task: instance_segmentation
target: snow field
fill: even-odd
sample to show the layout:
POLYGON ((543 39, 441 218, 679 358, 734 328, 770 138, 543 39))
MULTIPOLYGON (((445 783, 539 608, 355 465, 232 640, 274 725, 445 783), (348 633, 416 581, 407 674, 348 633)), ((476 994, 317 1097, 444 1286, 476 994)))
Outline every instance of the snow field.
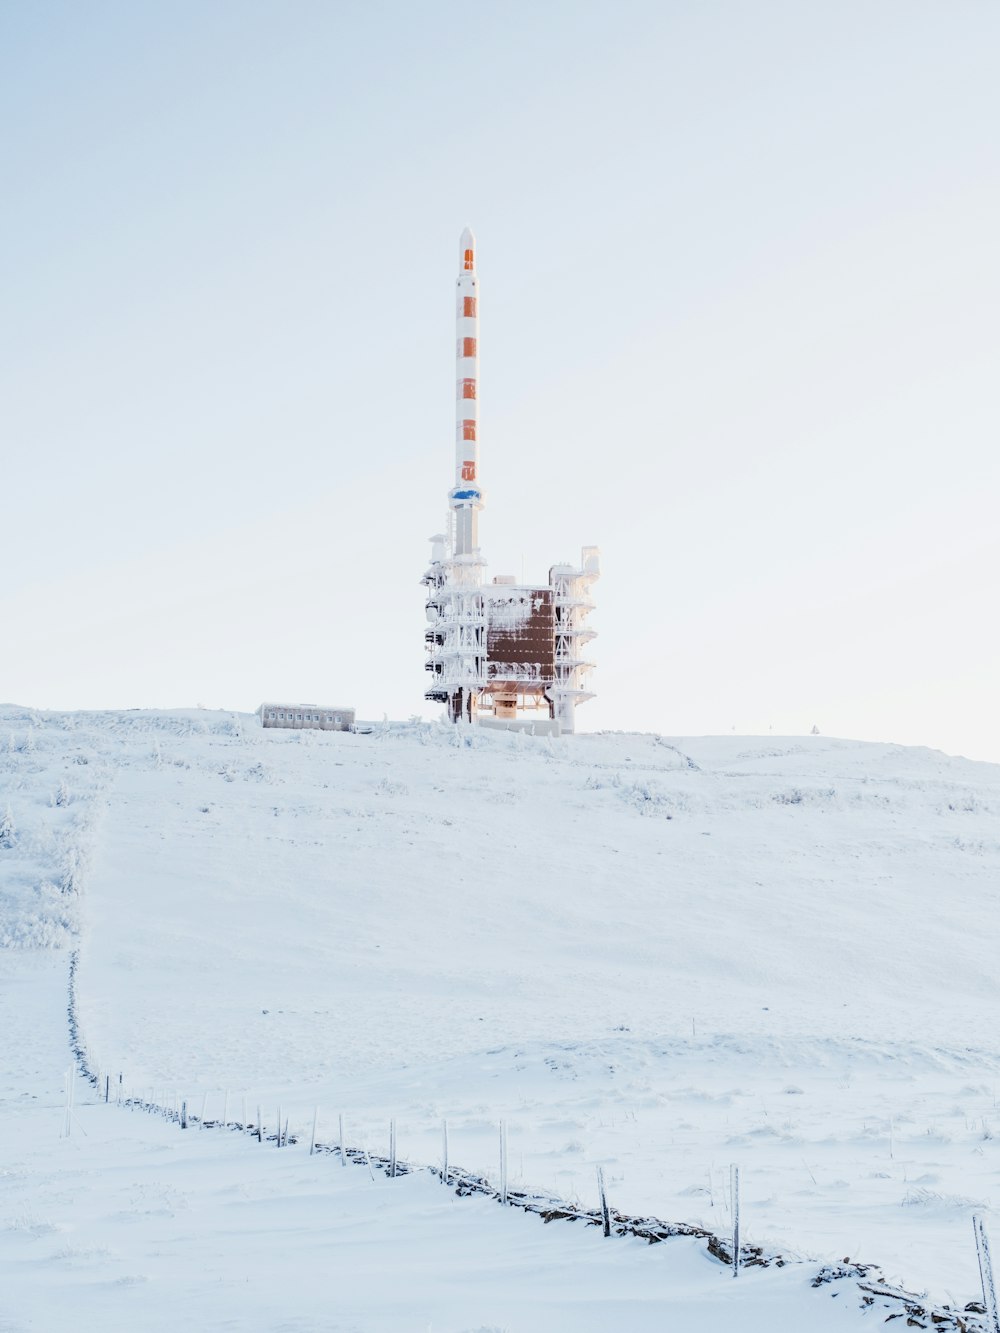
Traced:
POLYGON ((66 955, 6 951, 0 955, 0 1018, 5 1036, 0 1103, 0 1279, 4 1333, 63 1327, 99 1328, 109 1333, 173 1333, 178 1327, 235 1328, 251 1333, 426 1330, 448 1333, 605 1329, 610 1324, 642 1332, 663 1329, 665 1313, 712 1333, 739 1326, 752 1332, 801 1326, 804 1313, 817 1333, 858 1327, 853 1283, 834 1283, 817 1295, 799 1270, 748 1271, 736 1292, 724 1269, 687 1240, 651 1248, 637 1241, 605 1242, 596 1230, 542 1222, 480 1199, 460 1199, 425 1173, 391 1180, 310 1152, 304 1143, 277 1150, 224 1129, 183 1131, 157 1116, 104 1105, 81 1079, 71 1134, 64 1136, 66 955))
MULTIPOLYGON (((989 1218, 997 1179, 993 940, 998 904, 1000 769, 927 752, 813 738, 671 741, 639 736, 583 736, 550 742, 499 734, 412 726, 369 737, 261 733, 252 717, 201 713, 12 717, 15 823, 36 840, 75 804, 89 862, 79 978, 81 1017, 94 1061, 125 1073, 134 1091, 183 1095, 221 1114, 223 1092, 283 1108, 307 1139, 315 1104, 328 1139, 343 1110, 352 1144, 386 1152, 389 1116, 397 1118, 401 1157, 438 1161, 441 1117, 449 1117, 453 1162, 496 1177, 497 1120, 508 1122, 512 1181, 595 1204, 595 1166, 603 1165, 615 1208, 727 1229, 729 1162, 742 1165, 745 1239, 796 1254, 882 1263, 888 1274, 957 1306, 979 1294, 970 1218, 974 1205, 989 1218), (102 782, 73 787, 76 768, 102 773, 102 782), (69 806, 51 804, 59 779, 69 787, 69 806)), ((5 919, 24 920, 20 897, 5 919)))

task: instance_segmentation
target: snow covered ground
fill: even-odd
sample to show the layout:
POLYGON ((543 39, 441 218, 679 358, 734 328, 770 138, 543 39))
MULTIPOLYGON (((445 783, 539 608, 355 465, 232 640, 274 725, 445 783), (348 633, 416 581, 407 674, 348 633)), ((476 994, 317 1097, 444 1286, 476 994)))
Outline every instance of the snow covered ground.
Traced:
POLYGON ((628 734, 547 739, 419 725, 377 728, 374 735, 262 732, 252 716, 214 713, 37 714, 10 708, 0 715, 0 817, 9 801, 13 831, 0 851, 0 928, 11 1055, 0 1111, 29 1147, 0 1178, 0 1273, 14 1281, 23 1327, 45 1327, 91 1283, 111 1328, 154 1303, 166 1326, 217 1292, 215 1324, 244 1328, 587 1328, 583 1305, 627 1328, 662 1327, 665 1310, 701 1329, 860 1327, 857 1296, 807 1288, 817 1264, 850 1256, 956 1307, 979 1296, 970 1216, 1000 1200, 998 985, 994 957, 1000 914, 1000 767, 899 747, 810 738, 668 740, 628 734), (593 1206, 600 1164, 617 1209, 727 1230, 729 1163, 742 1166, 744 1238, 812 1263, 732 1280, 692 1241, 649 1247, 455 1198, 424 1174, 390 1182, 293 1149, 263 1152, 238 1135, 179 1130, 144 1114, 88 1105, 80 1087, 79 1132, 62 1141, 66 951, 80 931, 79 1014, 91 1061, 142 1094, 241 1119, 243 1100, 273 1126, 279 1106, 306 1140, 318 1105, 320 1138, 332 1138, 343 1113, 349 1142, 385 1154, 392 1116, 405 1159, 436 1163, 446 1116, 453 1162, 496 1178, 498 1121, 508 1124, 512 1180, 593 1206), (101 1255, 78 1263, 60 1226, 91 1235, 101 1255), (28 1323, 32 1283, 53 1317, 28 1323), (173 1197, 170 1226, 140 1200, 173 1197), (14 1032, 45 1030, 16 1055, 14 1032))
POLYGON ((665 1311, 709 1333, 800 1327, 803 1308, 817 1333, 838 1333, 859 1324, 849 1282, 810 1291, 806 1271, 749 1271, 736 1285, 700 1244, 684 1240, 652 1248, 639 1241, 604 1242, 597 1231, 543 1223, 478 1199, 460 1199, 423 1173, 391 1181, 292 1146, 279 1152, 223 1130, 183 1132, 156 1117, 102 1106, 91 1096, 78 1102, 71 1134, 64 1137, 65 957, 0 954, 0 1010, 5 1034, 0 1116, 5 1150, 0 1158, 0 1327, 7 1333, 70 1327, 117 1333, 174 1333, 177 1328, 232 1329, 290 1333, 420 1330, 435 1333, 608 1329, 662 1330, 665 1311))

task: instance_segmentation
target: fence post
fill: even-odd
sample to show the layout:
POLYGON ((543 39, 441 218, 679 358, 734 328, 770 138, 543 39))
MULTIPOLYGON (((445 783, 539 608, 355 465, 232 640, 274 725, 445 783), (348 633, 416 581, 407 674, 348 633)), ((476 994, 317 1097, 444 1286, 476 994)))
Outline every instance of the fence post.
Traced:
POLYGON ((442 1180, 446 1185, 450 1183, 449 1174, 449 1154, 448 1123, 446 1118, 442 1120, 442 1141, 443 1157, 442 1180))
POLYGON ((260 1104, 257 1107, 257 1134, 258 1142, 262 1144, 263 1140, 261 1113, 260 1104))
POLYGON ((105 1102, 109 1104, 110 1096, 110 1074, 105 1074, 105 1102))
POLYGON ((597 1166, 597 1178, 604 1237, 610 1237, 611 1233, 610 1213, 607 1198, 603 1167, 597 1166))
POLYGON ((506 1121, 500 1121, 500 1175, 501 1179, 500 1198, 501 1204, 506 1206, 508 1191, 508 1166, 506 1121))
POLYGON ((739 1277, 741 1265, 740 1240, 740 1169, 738 1165, 731 1164, 731 1191, 733 1234, 733 1278, 739 1277))
POLYGON ((974 1214, 973 1221, 985 1311, 988 1324, 988 1333, 1000 1333, 1000 1316, 998 1312, 997 1294, 993 1274, 989 1241, 982 1218, 974 1214))
POLYGON ((313 1155, 315 1150, 316 1134, 318 1115, 318 1105, 314 1110, 314 1115, 310 1146, 310 1155, 313 1155))
POLYGON ((181 1104, 181 1128, 186 1130, 188 1126, 187 1117, 187 1102, 185 1099, 181 1104))
POLYGON ((390 1178, 395 1178, 397 1173, 396 1144, 396 1122, 394 1118, 390 1120, 390 1168, 389 1172, 390 1178))
POLYGON ((282 1108, 281 1109, 280 1103, 277 1109, 277 1128, 276 1145, 279 1149, 281 1145, 282 1108))
POLYGON ((72 1120, 72 1067, 66 1070, 64 1077, 65 1103, 64 1114, 63 1137, 67 1137, 71 1136, 72 1120))
POLYGON ((339 1127, 339 1146, 341 1165, 346 1168, 346 1160, 344 1142, 344 1124, 343 1113, 338 1115, 339 1127))

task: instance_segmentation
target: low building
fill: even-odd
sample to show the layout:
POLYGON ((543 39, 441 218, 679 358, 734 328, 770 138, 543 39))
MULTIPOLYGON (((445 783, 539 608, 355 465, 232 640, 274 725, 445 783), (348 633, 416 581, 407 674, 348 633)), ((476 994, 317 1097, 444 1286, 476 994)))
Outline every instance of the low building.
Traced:
POLYGON ((341 708, 309 704, 263 703, 257 711, 263 728, 316 729, 332 731, 348 731, 354 728, 356 711, 352 708, 341 708))

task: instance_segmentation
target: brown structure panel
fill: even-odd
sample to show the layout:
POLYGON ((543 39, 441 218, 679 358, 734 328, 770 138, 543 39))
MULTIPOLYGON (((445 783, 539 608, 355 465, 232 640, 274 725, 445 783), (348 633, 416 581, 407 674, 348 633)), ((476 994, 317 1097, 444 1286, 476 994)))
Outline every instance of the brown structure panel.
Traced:
POLYGON ((551 683, 555 678, 555 629, 553 597, 551 588, 525 588, 505 587, 487 590, 487 647, 488 677, 492 681, 512 680, 551 683), (512 668, 509 672, 504 670, 505 666, 512 668))

